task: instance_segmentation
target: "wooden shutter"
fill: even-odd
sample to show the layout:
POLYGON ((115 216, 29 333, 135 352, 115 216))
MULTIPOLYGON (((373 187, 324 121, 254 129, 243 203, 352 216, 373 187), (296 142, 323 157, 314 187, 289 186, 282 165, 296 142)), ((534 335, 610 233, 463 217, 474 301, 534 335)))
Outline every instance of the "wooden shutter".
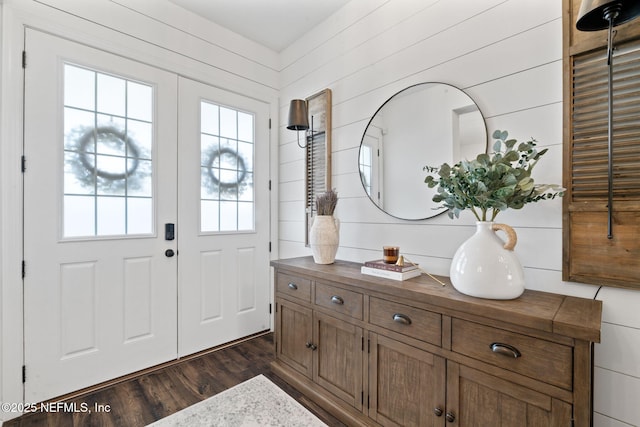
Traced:
POLYGON ((313 217, 316 213, 315 199, 317 195, 331 189, 331 108, 332 102, 330 89, 326 89, 307 98, 310 128, 306 135, 306 153, 305 196, 306 222, 305 245, 309 246, 309 232, 313 217))
MULTIPOLYGON (((573 65, 572 145, 571 170, 572 200, 576 202, 589 201, 600 203, 607 201, 608 187, 607 182, 608 146, 607 76, 606 51, 602 50, 597 52, 574 58, 573 65)), ((640 201, 640 40, 617 48, 614 62, 613 85, 613 149, 614 183, 613 188, 614 204, 621 201, 640 201)))
POLYGON ((563 183, 567 190, 564 200, 563 229, 564 261, 563 266, 563 280, 640 289, 640 30, 640 20, 632 24, 637 26, 630 30, 627 23, 621 27, 614 41, 616 47, 613 60, 613 239, 607 238, 608 172, 608 68, 606 60, 607 31, 580 34, 575 28, 575 20, 580 0, 565 0, 566 11, 564 26, 565 69, 564 90, 565 138, 563 183))

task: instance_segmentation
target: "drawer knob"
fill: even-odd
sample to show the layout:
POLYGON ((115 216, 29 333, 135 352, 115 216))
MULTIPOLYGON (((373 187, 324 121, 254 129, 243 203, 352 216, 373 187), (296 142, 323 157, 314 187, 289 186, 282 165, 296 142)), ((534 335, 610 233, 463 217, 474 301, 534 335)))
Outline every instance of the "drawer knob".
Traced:
POLYGON ((451 423, 453 423, 455 420, 455 415, 451 412, 447 412, 445 416, 446 420, 451 423))
POLYGON ((339 296, 334 295, 332 296, 331 297, 331 302, 335 304, 342 305, 344 304, 344 299, 339 296))
POLYGON ((413 322, 411 320, 407 315, 397 313, 393 315, 393 321, 404 325, 409 325, 413 322))
POLYGON ((442 416, 444 412, 442 408, 438 407, 434 408, 434 414, 438 417, 442 416))
POLYGON ((517 358, 521 357, 520 351, 516 348, 508 344, 500 343, 492 343, 490 346, 492 352, 503 355, 508 357, 517 358))
POLYGON ((290 283, 289 282, 288 287, 293 290, 297 290, 298 288, 298 286, 294 283, 290 283))

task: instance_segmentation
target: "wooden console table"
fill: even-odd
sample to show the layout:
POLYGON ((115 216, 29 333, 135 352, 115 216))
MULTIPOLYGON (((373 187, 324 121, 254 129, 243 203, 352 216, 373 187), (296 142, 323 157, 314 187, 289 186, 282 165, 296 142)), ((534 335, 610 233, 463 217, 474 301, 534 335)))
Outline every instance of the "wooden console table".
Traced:
POLYGON ((461 294, 452 287, 446 277, 439 277, 447 287, 425 275, 401 282, 360 274, 360 264, 340 260, 330 265, 316 265, 310 257, 274 261, 276 292, 275 360, 272 365, 273 371, 348 425, 421 426, 588 426, 592 424, 592 343, 600 341, 602 302, 593 300, 528 290, 518 299, 507 301, 478 299, 461 294))

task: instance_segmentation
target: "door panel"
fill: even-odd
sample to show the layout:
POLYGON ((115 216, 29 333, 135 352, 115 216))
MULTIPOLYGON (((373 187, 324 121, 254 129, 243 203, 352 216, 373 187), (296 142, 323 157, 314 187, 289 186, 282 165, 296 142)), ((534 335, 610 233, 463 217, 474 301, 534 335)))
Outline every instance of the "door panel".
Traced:
POLYGON ((435 408, 444 409, 446 363, 443 358, 378 334, 370 333, 371 342, 369 381, 370 399, 369 416, 384 426, 444 426, 444 419, 433 412, 435 408), (403 390, 412 390, 412 393, 403 393, 403 390))
POLYGON ((362 382, 363 334, 362 329, 347 322, 320 313, 314 312, 314 342, 318 348, 313 352, 313 356, 316 360, 314 364, 314 381, 358 410, 362 409, 361 393, 363 389, 362 382))
POLYGON ((181 229, 179 241, 180 315, 179 338, 179 355, 183 356, 270 328, 269 304, 270 284, 269 251, 269 153, 268 104, 187 79, 179 78, 179 123, 180 131, 179 154, 179 215, 181 229))
POLYGON ((455 417, 455 421, 460 427, 517 426, 525 427, 544 426, 571 426, 572 408, 571 404, 550 397, 541 393, 487 374, 474 369, 451 361, 447 361, 447 412, 455 417))
POLYGON ((302 374, 311 379, 313 374, 313 353, 306 344, 313 342, 313 332, 312 313, 311 309, 279 299, 276 311, 276 318, 278 335, 276 337, 276 347, 277 359, 281 360, 302 374))
POLYGON ((177 112, 177 76, 115 55, 28 29, 25 35, 29 61, 25 74, 25 155, 28 166, 24 175, 25 341, 25 363, 28 374, 25 389, 25 401, 41 401, 176 358, 177 352, 177 260, 164 256, 165 249, 176 248, 176 242, 165 241, 161 226, 166 222, 176 223, 177 214, 176 118, 177 112))

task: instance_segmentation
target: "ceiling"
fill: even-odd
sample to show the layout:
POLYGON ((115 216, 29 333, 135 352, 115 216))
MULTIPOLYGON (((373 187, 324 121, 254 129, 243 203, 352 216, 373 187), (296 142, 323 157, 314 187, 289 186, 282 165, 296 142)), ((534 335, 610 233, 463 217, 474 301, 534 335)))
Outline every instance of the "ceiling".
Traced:
POLYGON ((273 50, 279 52, 291 44, 303 34, 319 24, 336 11, 346 4, 350 0, 168 0, 177 5, 273 50))

